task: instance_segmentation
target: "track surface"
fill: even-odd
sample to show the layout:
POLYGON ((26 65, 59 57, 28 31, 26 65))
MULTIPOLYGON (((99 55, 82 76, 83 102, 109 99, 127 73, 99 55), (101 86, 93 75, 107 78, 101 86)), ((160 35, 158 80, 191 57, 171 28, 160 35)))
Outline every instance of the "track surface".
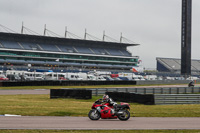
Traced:
POLYGON ((121 121, 117 119, 113 119, 111 120, 107 119, 105 120, 91 121, 89 118, 85 117, 58 117, 44 116, 40 117, 36 116, 25 116, 19 117, 7 116, 0 116, 0 129, 54 129, 75 130, 108 130, 117 129, 121 130, 142 129, 200 129, 200 118, 192 117, 187 118, 169 117, 163 118, 165 117, 132 117, 127 121, 121 121))

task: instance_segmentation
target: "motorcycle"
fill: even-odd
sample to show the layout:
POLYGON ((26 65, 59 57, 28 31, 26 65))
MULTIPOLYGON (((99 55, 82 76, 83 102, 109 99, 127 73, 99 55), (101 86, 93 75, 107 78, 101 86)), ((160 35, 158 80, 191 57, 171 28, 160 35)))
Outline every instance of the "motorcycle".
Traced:
POLYGON ((129 109, 130 111, 130 105, 127 103, 122 103, 114 105, 115 106, 108 104, 110 103, 104 103, 103 104, 102 99, 98 99, 100 100, 95 101, 91 108, 90 113, 89 111, 88 117, 92 120, 99 120, 100 118, 103 119, 117 119, 117 118, 123 121, 125 121, 129 119, 130 118, 130 114, 129 109))

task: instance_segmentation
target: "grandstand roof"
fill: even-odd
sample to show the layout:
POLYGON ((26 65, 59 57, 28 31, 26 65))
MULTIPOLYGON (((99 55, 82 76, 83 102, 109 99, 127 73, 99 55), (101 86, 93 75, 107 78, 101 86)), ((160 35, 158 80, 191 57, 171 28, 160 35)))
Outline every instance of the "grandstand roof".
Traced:
MULTIPOLYGON (((160 71, 180 71, 181 69, 181 59, 173 58, 162 58, 158 57, 156 58, 157 62, 157 70, 160 71)), ((200 60, 192 60, 191 63, 191 70, 194 71, 199 72, 200 70, 200 60)))
POLYGON ((113 47, 112 46, 116 47, 117 46, 123 47, 132 46, 137 46, 141 44, 120 43, 118 42, 109 42, 101 41, 87 40, 77 39, 65 38, 53 37, 47 36, 31 35, 26 34, 10 33, 0 32, 0 39, 4 39, 5 40, 7 39, 11 41, 13 40, 14 41, 22 41, 20 40, 31 42, 29 41, 39 43, 39 42, 48 43, 64 43, 69 42, 67 43, 71 42, 85 44, 98 45, 102 45, 109 46, 113 47))

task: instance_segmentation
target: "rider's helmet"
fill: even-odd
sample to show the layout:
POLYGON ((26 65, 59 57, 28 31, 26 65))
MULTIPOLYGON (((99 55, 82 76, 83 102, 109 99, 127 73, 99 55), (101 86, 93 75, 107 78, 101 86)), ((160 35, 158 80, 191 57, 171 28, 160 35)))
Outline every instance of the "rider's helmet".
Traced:
POLYGON ((104 95, 103 98, 102 98, 104 102, 108 102, 109 100, 109 96, 108 95, 104 95))

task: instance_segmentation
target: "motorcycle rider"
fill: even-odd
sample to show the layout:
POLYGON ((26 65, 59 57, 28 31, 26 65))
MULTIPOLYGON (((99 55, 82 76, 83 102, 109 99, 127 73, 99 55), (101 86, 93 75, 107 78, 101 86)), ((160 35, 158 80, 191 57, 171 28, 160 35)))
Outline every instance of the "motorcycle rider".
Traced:
POLYGON ((109 105, 113 106, 113 109, 111 108, 113 114, 115 114, 115 111, 117 107, 117 103, 112 100, 112 98, 109 98, 109 96, 105 94, 102 99, 104 101, 102 102, 109 103, 109 105))
POLYGON ((188 87, 194 87, 194 81, 192 80, 188 85, 188 87))

